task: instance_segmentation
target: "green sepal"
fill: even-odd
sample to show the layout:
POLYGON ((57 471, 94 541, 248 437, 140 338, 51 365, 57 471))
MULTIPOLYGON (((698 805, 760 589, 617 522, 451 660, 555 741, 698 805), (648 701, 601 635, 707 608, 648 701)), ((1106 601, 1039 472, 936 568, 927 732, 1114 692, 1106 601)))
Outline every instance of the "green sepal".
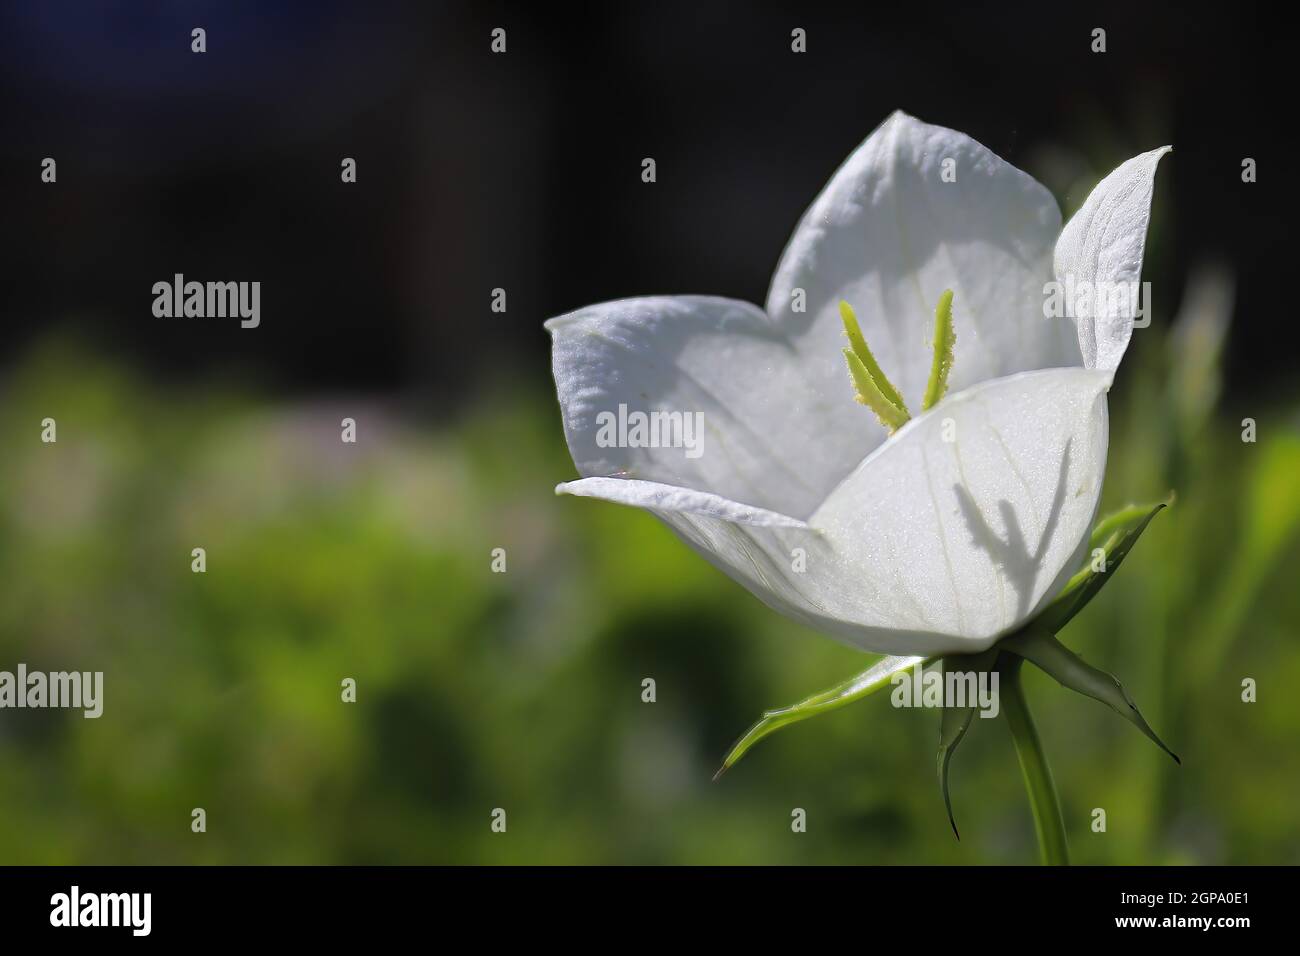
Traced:
POLYGON ((1150 505, 1130 506, 1102 519, 1095 528, 1091 539, 1087 566, 1074 575, 1059 594, 1037 618, 1033 624, 1051 633, 1057 633, 1085 606, 1092 600, 1118 568, 1155 515, 1173 501, 1173 495, 1168 500, 1150 505), (1105 553, 1104 572, 1093 571, 1091 553, 1100 547, 1105 553), (1097 543, 1103 536, 1105 543, 1097 543))
POLYGON ((1105 516, 1098 521, 1091 533, 1089 547, 1090 552, 1104 545, 1113 534, 1135 527, 1149 514, 1163 506, 1172 506, 1176 500, 1176 494, 1173 492, 1162 502, 1129 505, 1105 516))
POLYGON ((1005 639, 999 644, 1002 648, 1033 663, 1063 686, 1103 703, 1132 723, 1180 765, 1180 758, 1166 746, 1141 715, 1132 699, 1118 679, 1114 675, 1091 666, 1067 648, 1049 632, 1032 626, 1005 639))
MULTIPOLYGON (((952 808, 948 782, 949 765, 953 754, 969 729, 977 707, 973 703, 963 707, 943 707, 942 712, 939 746, 936 759, 939 782, 949 821, 956 838, 961 840, 952 808)), ((996 659, 997 649, 991 649, 981 654, 948 656, 942 660, 945 674, 948 670, 973 670, 977 672, 990 670, 996 659)))
POLYGON ((920 657, 902 657, 893 656, 882 658, 858 675, 790 706, 765 711, 757 722, 733 745, 715 776, 715 781, 760 740, 786 726, 830 711, 867 696, 889 684, 894 675, 908 670, 928 659, 920 657))

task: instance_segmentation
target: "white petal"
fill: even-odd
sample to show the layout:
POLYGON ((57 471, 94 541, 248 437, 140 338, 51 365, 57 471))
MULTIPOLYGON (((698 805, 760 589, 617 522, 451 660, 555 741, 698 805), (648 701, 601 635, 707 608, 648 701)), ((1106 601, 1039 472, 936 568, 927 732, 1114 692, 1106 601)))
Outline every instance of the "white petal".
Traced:
POLYGON ((688 545, 775 610, 817 630, 840 637, 848 643, 863 646, 853 639, 859 629, 838 612, 844 564, 829 548, 825 538, 802 521, 787 516, 737 503, 711 494, 645 481, 594 477, 558 485, 557 493, 599 498, 649 510, 667 523, 688 545))
POLYGON ((1067 224, 1055 246, 1054 269, 1057 281, 1069 288, 1090 290, 1087 300, 1067 295, 1068 312, 1077 325, 1078 344, 1086 367, 1116 370, 1127 348, 1133 330, 1137 285, 1140 281, 1156 168, 1161 157, 1172 148, 1167 146, 1131 158, 1102 180, 1067 224))
POLYGON ((1073 368, 1022 373, 979 385, 948 399, 909 424, 851 475, 808 520, 855 569, 848 577, 905 603, 908 612, 902 617, 865 604, 839 609, 865 626, 917 630, 933 637, 917 645, 878 647, 886 653, 924 653, 981 650, 1028 619, 1058 592, 1080 563, 1094 521, 1104 476, 1108 435, 1106 397, 1110 373, 1073 368))
POLYGON ((803 521, 778 513, 732 501, 714 494, 648 481, 607 477, 591 477, 558 485, 556 492, 582 497, 592 497, 665 513, 680 513, 756 527, 808 530, 808 525, 803 521))
POLYGON ((559 486, 559 492, 604 498, 649 509, 671 525, 691 546, 778 611, 862 649, 880 653, 928 655, 979 651, 1024 621, 1055 596, 1082 559, 1095 515, 1105 466, 1107 435, 1105 392, 1110 374, 1079 369, 1059 369, 1021 374, 983 384, 953 396, 909 424, 862 463, 807 522, 703 493, 642 481, 595 477, 559 486), (943 440, 950 427, 954 442, 943 440))
POLYGON ((849 157, 806 213, 789 242, 773 277, 766 308, 789 332, 811 374, 836 384, 843 373, 839 350, 843 342, 837 302, 846 300, 855 308, 870 348, 916 414, 930 369, 934 309, 944 289, 954 289, 955 361, 950 382, 953 390, 1019 371, 1080 364, 1073 325, 1065 319, 1044 316, 1045 288, 1052 278, 1050 257, 1061 226, 1060 212, 1051 194, 1036 181, 963 134, 896 112, 849 157), (807 313, 791 310, 795 289, 806 291, 807 313), (944 181, 945 169, 955 174, 955 181, 944 181))
POLYGON ((709 492, 731 499, 805 518, 872 447, 883 430, 854 399, 838 342, 833 345, 827 360, 840 366, 834 379, 810 379, 783 331, 754 305, 729 299, 698 296, 632 298, 595 305, 551 320, 546 324, 553 337, 553 368, 570 452, 582 476, 620 475, 709 492), (627 413, 677 412, 683 425, 702 423, 702 434, 678 433, 684 446, 688 437, 700 439, 693 447, 601 447, 601 422, 617 421, 621 404, 627 413))

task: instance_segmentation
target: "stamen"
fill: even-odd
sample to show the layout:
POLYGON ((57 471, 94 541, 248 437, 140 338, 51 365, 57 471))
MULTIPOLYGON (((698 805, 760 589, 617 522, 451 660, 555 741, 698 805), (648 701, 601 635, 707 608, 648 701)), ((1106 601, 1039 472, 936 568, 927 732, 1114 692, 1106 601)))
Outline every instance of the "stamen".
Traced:
POLYGON ((955 334, 952 323, 951 306, 953 293, 951 289, 943 292, 936 307, 933 346, 933 355, 932 368, 923 401, 923 411, 932 408, 947 392, 949 376, 954 356, 955 334))
POLYGON ((840 300, 839 309, 846 335, 855 354, 881 396, 902 414, 902 422, 909 420, 910 414, 901 395, 885 375, 869 349, 861 332, 854 310, 846 301, 840 300))
POLYGON ((871 408, 881 423, 892 433, 908 421, 910 417, 906 411, 896 406, 887 399, 858 355, 851 348, 844 348, 843 352, 845 356, 856 392, 856 401, 871 408))

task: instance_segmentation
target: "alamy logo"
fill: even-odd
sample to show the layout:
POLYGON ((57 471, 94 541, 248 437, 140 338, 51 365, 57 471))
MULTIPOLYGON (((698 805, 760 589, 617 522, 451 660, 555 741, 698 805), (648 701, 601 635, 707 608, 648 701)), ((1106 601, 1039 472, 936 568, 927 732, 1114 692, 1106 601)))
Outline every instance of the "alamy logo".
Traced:
POLYGON ((596 415, 597 432, 596 443, 600 448, 683 448, 687 459, 698 459, 702 454, 703 412, 654 411, 649 413, 641 411, 628 411, 627 405, 620 403, 617 413, 605 410, 596 415))
POLYGON ((981 718, 994 718, 1000 713, 999 692, 999 675, 998 671, 966 671, 932 668, 927 671, 921 662, 910 674, 902 670, 890 679, 895 688, 891 696, 891 704, 897 708, 905 707, 956 708, 978 707, 981 718))
POLYGON ((56 927, 131 927, 134 936, 148 936, 151 931, 151 893, 81 893, 77 885, 73 885, 68 893, 56 893, 51 898, 50 925, 56 927))
POLYGON ((1044 285, 1043 315, 1047 318, 1094 318, 1109 319, 1134 316, 1134 328, 1144 328, 1150 325, 1150 282, 1075 281, 1073 275, 1067 275, 1064 282, 1052 281, 1044 285))
POLYGON ((160 281, 153 284, 152 291, 154 295, 153 315, 160 318, 183 317, 215 318, 240 317, 242 328, 256 328, 260 323, 260 281, 244 282, 211 282, 185 281, 183 274, 175 274, 172 282, 160 281))
POLYGON ((28 671, 25 663, 18 663, 16 673, 0 670, 0 708, 60 708, 83 709, 85 718, 99 718, 103 710, 103 672, 52 672, 28 671))

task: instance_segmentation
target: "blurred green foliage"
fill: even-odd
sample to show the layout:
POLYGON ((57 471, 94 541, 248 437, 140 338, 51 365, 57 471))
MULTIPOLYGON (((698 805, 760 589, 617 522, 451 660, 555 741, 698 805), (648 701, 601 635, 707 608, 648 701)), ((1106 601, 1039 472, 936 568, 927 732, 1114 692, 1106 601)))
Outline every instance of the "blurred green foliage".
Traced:
MULTIPOLYGON (((1004 720, 977 721, 951 766, 954 805, 964 842, 953 841, 934 776, 938 714, 891 709, 886 693, 774 735, 715 785, 710 778, 728 747, 764 708, 790 703, 864 668, 870 659, 785 621, 695 556, 649 515, 603 503, 553 496, 553 485, 572 476, 553 396, 541 386, 493 390, 453 425, 403 420, 379 404, 281 403, 210 387, 161 387, 112 362, 50 343, 21 361, 0 388, 0 576, 0 668, 104 670, 105 715, 88 721, 77 711, 0 710, 0 863, 1024 863, 1036 860, 1030 816, 1004 720), (360 443, 340 443, 339 420, 358 418, 360 443), (44 417, 57 419, 57 444, 38 440, 44 417), (191 833, 191 808, 206 808, 208 832, 191 833), (190 551, 206 547, 208 572, 192 574, 190 551), (341 702, 342 678, 357 679, 357 703, 341 702), (507 574, 490 572, 495 547, 507 549, 507 574), (790 832, 793 808, 807 810, 807 833, 790 832), (644 677, 656 679, 658 703, 640 701, 644 677), (508 811, 505 835, 489 828, 495 807, 508 811)), ((1061 636, 1076 652, 1121 677, 1156 730, 1184 759, 1180 769, 1115 715, 1027 668, 1027 690, 1055 771, 1077 863, 1300 863, 1300 692, 1300 594, 1293 570, 1300 555, 1300 429, 1294 404, 1225 409, 1218 401, 1218 356, 1226 327, 1225 280, 1208 270, 1207 289, 1190 289, 1172 335, 1165 315, 1138 333, 1114 390, 1106 508, 1178 492, 1177 504, 1154 522, 1115 581, 1061 636), (1258 442, 1241 442, 1241 418, 1257 419, 1258 442), (1258 703, 1241 702, 1242 678, 1258 681, 1258 703), (1106 809, 1107 833, 1091 833, 1092 809, 1106 809)))

